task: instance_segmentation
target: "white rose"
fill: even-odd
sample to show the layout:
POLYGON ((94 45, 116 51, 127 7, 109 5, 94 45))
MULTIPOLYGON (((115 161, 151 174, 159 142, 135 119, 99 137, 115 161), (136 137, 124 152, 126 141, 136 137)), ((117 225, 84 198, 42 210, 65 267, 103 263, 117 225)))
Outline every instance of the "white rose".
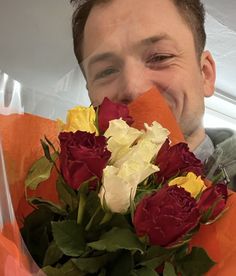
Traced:
POLYGON ((128 152, 130 147, 137 139, 137 138, 141 136, 141 132, 138 130, 129 126, 126 122, 121 119, 116 119, 118 120, 114 120, 110 121, 109 127, 105 133, 104 134, 105 137, 108 138, 108 147, 107 145, 108 150, 112 153, 110 161, 111 161, 111 164, 122 157, 128 152))
POLYGON ((119 168, 112 166, 108 166, 104 169, 103 174, 103 184, 101 188, 99 193, 99 197, 103 206, 108 208, 111 211, 115 213, 124 213, 128 210, 131 201, 133 201, 135 196, 138 184, 139 184, 143 181, 150 175, 157 171, 158 171, 158 167, 149 163, 145 162, 141 160, 128 160, 119 168))
POLYGON ((144 162, 150 163, 156 155, 157 154, 158 146, 154 143, 148 140, 141 140, 137 142, 137 144, 130 148, 124 156, 116 161, 115 163, 114 161, 114 166, 119 167, 125 162, 128 160, 141 160, 144 162))
POLYGON ((103 183, 99 193, 102 206, 109 208, 113 212, 120 213, 124 213, 128 210, 131 201, 133 201, 137 190, 137 186, 149 176, 159 170, 159 168, 151 163, 157 154, 160 148, 167 138, 169 133, 169 131, 156 122, 149 126, 145 123, 145 131, 140 131, 128 126, 122 119, 111 121, 108 129, 105 133, 105 137, 109 138, 108 143, 108 148, 112 154, 110 162, 113 166, 108 166, 104 169, 103 176, 103 183))
POLYGON ((149 140, 158 145, 159 147, 159 149, 164 142, 165 142, 168 137, 168 136, 170 133, 168 129, 162 127, 158 122, 154 121, 150 126, 147 124, 146 123, 144 124, 145 128, 145 133, 144 131, 140 139, 145 140, 149 140))
POLYGON ((136 139, 136 144, 131 147, 124 150, 123 149, 123 154, 117 155, 115 159, 113 161, 113 165, 119 167, 124 162, 129 159, 136 159, 134 160, 142 159, 142 160, 147 162, 151 162, 157 154, 161 147, 168 137, 169 131, 161 126, 158 122, 153 122, 152 126, 145 125, 146 130, 142 130, 142 135, 138 137, 137 141, 136 139))

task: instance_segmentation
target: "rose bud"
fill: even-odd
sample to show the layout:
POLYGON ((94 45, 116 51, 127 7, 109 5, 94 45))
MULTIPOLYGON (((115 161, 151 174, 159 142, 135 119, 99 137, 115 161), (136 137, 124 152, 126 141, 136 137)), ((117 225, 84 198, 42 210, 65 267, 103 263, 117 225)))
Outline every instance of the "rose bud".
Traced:
POLYGON ((168 179, 191 172, 198 176, 203 174, 203 166, 200 160, 196 158, 194 154, 189 151, 188 145, 184 143, 180 143, 172 146, 171 147, 168 140, 167 139, 161 148, 158 153, 156 159, 156 164, 160 169, 160 171, 156 173, 157 181, 159 183, 165 183, 168 179))
POLYGON ((109 121, 116 119, 123 119, 130 126, 133 122, 133 118, 129 115, 129 111, 127 105, 122 104, 118 103, 114 103, 107 98, 104 98, 104 99, 101 105, 99 106, 98 111, 98 122, 99 130, 102 134, 103 133, 108 129, 109 125, 109 121))
POLYGON ((211 221, 213 220, 225 209, 227 197, 228 197, 228 193, 227 186, 224 184, 220 183, 206 189, 202 194, 198 202, 198 207, 202 216, 203 223, 204 222, 211 221))
POLYGON ((199 223, 200 215, 195 199, 191 197, 190 193, 185 191, 183 188, 175 186, 166 186, 150 196, 143 199, 138 205, 134 215, 134 220, 133 222, 138 236, 142 236, 147 235, 149 239, 149 243, 152 245, 157 245, 165 247, 174 245, 182 241, 185 235, 199 223))
POLYGON ((74 133, 72 132, 64 132, 60 133, 59 137, 61 149, 59 156, 61 172, 65 180, 73 189, 77 190, 83 182, 87 181, 95 176, 95 177, 100 178, 102 177, 102 173, 110 157, 110 153, 106 147, 106 138, 102 136, 95 136, 94 132, 93 134, 86 132, 78 131, 74 133))

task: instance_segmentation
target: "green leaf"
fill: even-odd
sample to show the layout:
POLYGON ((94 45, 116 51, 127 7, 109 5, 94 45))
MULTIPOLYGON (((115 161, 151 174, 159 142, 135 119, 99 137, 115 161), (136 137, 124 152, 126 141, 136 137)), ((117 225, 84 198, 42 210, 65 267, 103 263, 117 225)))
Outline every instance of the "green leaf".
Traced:
POLYGON ((145 261, 141 262, 141 265, 145 265, 147 267, 151 269, 155 269, 162 265, 169 257, 170 256, 163 255, 165 256, 156 257, 152 259, 145 261))
POLYGON ((215 265, 215 261, 214 263, 207 254, 205 250, 202 248, 193 247, 191 252, 182 259, 178 261, 176 265, 180 273, 185 276, 200 276, 204 274, 209 271, 211 267, 215 265))
POLYGON ((174 267, 171 263, 167 262, 166 262, 164 267, 163 276, 177 276, 176 272, 175 271, 174 267))
POLYGON ((47 266, 42 269, 45 273, 48 276, 81 276, 85 276, 86 274, 78 269, 73 263, 70 259, 69 261, 65 263, 62 267, 58 268, 50 267, 52 266, 47 266))
POLYGON ((110 270, 108 271, 107 275, 112 276, 118 276, 122 275, 126 276, 130 275, 134 265, 133 262, 133 258, 130 251, 122 250, 118 256, 110 266, 110 270))
POLYGON ((42 269, 44 273, 48 276, 56 276, 54 275, 61 276, 65 276, 63 272, 61 272, 59 268, 55 268, 51 266, 45 266, 47 267, 43 267, 42 269))
POLYGON ((99 276, 106 276, 107 274, 105 269, 103 268, 98 275, 99 276))
POLYGON ((63 255, 63 253, 59 248, 55 242, 54 240, 49 246, 44 257, 43 266, 53 265, 61 259, 63 255))
POLYGON ((50 232, 51 226, 50 222, 53 220, 54 216, 52 212, 44 207, 40 207, 40 208, 35 210, 29 215, 25 219, 23 228, 21 228, 21 233, 25 243, 32 256, 37 263, 37 264, 41 266, 43 264, 43 260, 45 255, 45 253, 49 245, 49 240, 48 233, 50 232))
POLYGON ((33 198, 28 198, 29 203, 38 207, 42 206, 52 211, 53 213, 64 216, 67 215, 67 212, 64 210, 58 205, 53 203, 53 202, 39 198, 35 197, 31 197, 33 198))
POLYGON ((189 244, 187 244, 189 243, 185 244, 177 249, 177 250, 175 254, 175 260, 177 263, 179 259, 180 260, 184 258, 188 253, 189 255, 189 244))
POLYGON ((70 210, 71 211, 72 211, 78 208, 78 203, 79 201, 77 196, 74 190, 67 184, 65 182, 61 176, 59 176, 57 180, 57 181, 56 185, 58 194, 60 199, 65 205, 69 206, 70 210))
POLYGON ((60 269, 61 273, 62 271, 65 276, 83 276, 86 274, 84 273, 78 269, 78 267, 74 265, 75 264, 71 261, 73 260, 69 260, 68 262, 63 265, 60 269))
POLYGON ((41 144, 44 152, 44 154, 48 161, 49 160, 51 162, 53 162, 50 152, 48 144, 46 143, 41 139, 40 140, 41 144))
POLYGON ((161 247, 157 246, 154 246, 150 247, 145 255, 144 255, 142 260, 140 264, 143 266, 145 266, 151 269, 155 269, 161 265, 166 261, 173 255, 176 250, 177 249, 168 249, 161 247))
POLYGON ((170 255, 171 254, 176 250, 166 248, 159 246, 152 246, 150 247, 149 247, 145 255, 145 259, 151 259, 155 257, 166 256, 170 255))
POLYGON ((110 222, 109 221, 109 225, 111 225, 113 227, 123 228, 127 228, 132 229, 132 228, 128 220, 129 218, 130 217, 126 218, 127 217, 121 214, 115 213, 112 218, 110 222))
POLYGON ((141 269, 131 271, 131 276, 157 276, 157 272, 154 270, 147 267, 144 267, 140 268, 141 269))
POLYGON ((54 215, 51 210, 48 209, 43 206, 41 206, 37 209, 36 209, 26 217, 24 221, 24 225, 23 229, 27 229, 31 231, 38 228, 38 227, 49 224, 51 220, 53 220, 54 215))
POLYGON ((86 244, 90 247, 97 250, 105 250, 109 252, 114 252, 120 249, 125 249, 135 251, 140 251, 142 254, 144 250, 144 245, 140 242, 136 235, 128 229, 117 228, 115 227, 101 236, 100 240, 86 244))
POLYGON ((96 273, 102 268, 106 265, 110 258, 111 258, 108 254, 103 255, 94 257, 84 258, 72 259, 73 263, 82 271, 90 273, 96 273))
POLYGON ((52 228, 53 236, 55 240, 56 243, 60 249, 65 255, 73 257, 77 257, 81 255, 84 252, 85 248, 85 243, 83 230, 81 226, 75 223, 77 222, 73 221, 62 221, 60 222, 52 222, 52 228))
MULTIPOLYGON (((50 177, 51 171, 53 167, 53 163, 52 163, 44 156, 36 161, 30 169, 26 178, 25 183, 26 187, 32 189, 32 190, 36 190, 38 186, 41 182, 45 181, 50 177)), ((57 154, 54 153, 52 156, 53 159, 56 160, 57 154)))

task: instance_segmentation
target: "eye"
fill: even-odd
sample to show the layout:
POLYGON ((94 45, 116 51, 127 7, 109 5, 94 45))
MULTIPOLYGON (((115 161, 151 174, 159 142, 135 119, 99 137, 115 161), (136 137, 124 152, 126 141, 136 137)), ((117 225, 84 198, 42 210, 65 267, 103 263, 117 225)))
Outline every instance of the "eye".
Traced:
POLYGON ((168 60, 173 57, 173 55, 161 54, 155 53, 150 56, 148 58, 146 62, 151 64, 162 63, 168 60))
POLYGON ((112 67, 108 67, 110 68, 107 68, 104 70, 100 72, 95 75, 95 79, 100 79, 108 77, 112 75, 113 74, 118 72, 118 70, 112 67))

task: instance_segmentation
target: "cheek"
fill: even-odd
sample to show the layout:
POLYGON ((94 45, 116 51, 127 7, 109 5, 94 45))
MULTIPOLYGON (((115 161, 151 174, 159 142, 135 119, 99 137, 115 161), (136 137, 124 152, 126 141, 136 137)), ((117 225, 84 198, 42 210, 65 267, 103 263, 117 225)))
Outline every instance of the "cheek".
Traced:
POLYGON ((88 91, 89 97, 93 106, 97 106, 100 105, 105 97, 109 98, 109 99, 114 101, 115 96, 116 92, 114 91, 116 91, 115 87, 110 85, 111 86, 101 87, 93 87, 88 86, 88 91))
POLYGON ((175 70, 170 68, 171 69, 161 70, 163 71, 154 72, 151 76, 152 81, 154 84, 160 91, 167 100, 169 102, 173 104, 181 95, 183 90, 183 85, 184 83, 183 78, 180 73, 176 72, 175 70))
POLYGON ((101 104, 103 100, 105 97, 105 96, 100 95, 96 90, 96 92, 89 90, 89 97, 92 105, 95 107, 101 104))
POLYGON ((162 82, 156 84, 157 87, 168 104, 169 107, 178 121, 179 117, 180 118, 182 111, 184 103, 184 97, 185 99, 184 91, 183 87, 179 85, 179 83, 175 81, 169 82, 171 81, 165 81, 167 82, 162 81, 162 82))
POLYGON ((89 85, 87 86, 88 92, 88 94, 91 102, 93 106, 98 106, 102 100, 103 100, 102 95, 100 95, 99 91, 97 91, 89 85))
MULTIPOLYGON (((170 82, 169 87, 166 93, 166 98, 170 103, 172 110, 175 115, 178 120, 183 116, 191 114, 196 112, 199 110, 201 112, 204 100, 201 80, 198 77, 192 78, 187 73, 180 75, 174 75, 170 82)), ((195 71, 195 76, 197 75, 195 71)))

